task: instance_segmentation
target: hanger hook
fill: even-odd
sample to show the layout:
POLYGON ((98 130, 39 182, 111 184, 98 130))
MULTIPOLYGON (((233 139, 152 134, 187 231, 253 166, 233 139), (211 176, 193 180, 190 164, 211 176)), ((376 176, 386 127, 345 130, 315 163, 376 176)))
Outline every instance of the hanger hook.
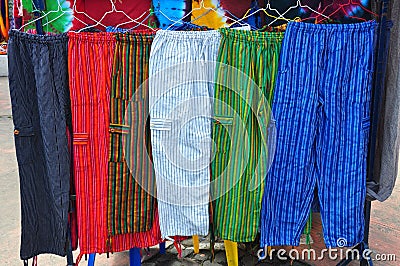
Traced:
POLYGON ((110 0, 110 1, 112 8, 111 10, 115 11, 114 10, 116 9, 115 4, 113 0, 110 0))

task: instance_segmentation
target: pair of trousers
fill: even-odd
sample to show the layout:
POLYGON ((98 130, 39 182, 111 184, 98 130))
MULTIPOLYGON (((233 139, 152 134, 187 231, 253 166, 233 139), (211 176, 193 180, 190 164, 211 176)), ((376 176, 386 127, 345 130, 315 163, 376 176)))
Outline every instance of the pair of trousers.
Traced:
POLYGON ((144 247, 156 245, 161 242, 156 211, 150 233, 135 233, 112 235, 108 232, 107 214, 109 181, 109 172, 108 163, 110 151, 110 98, 113 62, 116 41, 113 33, 79 33, 69 32, 68 54, 70 93, 72 111, 74 172, 75 180, 78 223, 78 231, 80 254, 77 259, 78 263, 83 254, 113 252, 123 251, 135 247, 144 247))
POLYGON ((64 34, 51 36, 32 35, 11 30, 8 46, 9 82, 13 116, 15 144, 20 178, 21 208, 21 244, 20 257, 25 260, 43 253, 49 253, 66 256, 68 214, 70 201, 69 197, 70 189, 70 156, 68 144, 67 129, 70 130, 70 122, 71 116, 68 81, 67 48, 68 36, 64 34))
POLYGON ((318 25, 302 23, 289 23, 282 46, 279 70, 273 101, 273 123, 276 128, 276 144, 274 161, 267 177, 263 202, 261 232, 261 246, 289 245, 298 246, 314 195, 314 190, 317 185, 325 243, 327 247, 352 246, 362 241, 364 230, 364 217, 363 213, 366 190, 366 159, 368 148, 371 89, 376 22, 367 22, 358 24, 326 25, 318 25))
POLYGON ((254 240, 259 230, 259 223, 265 176, 268 168, 268 146, 269 140, 268 123, 270 115, 269 104, 273 95, 283 34, 282 32, 261 32, 230 29, 220 29, 222 37, 218 58, 215 93, 213 133, 214 148, 213 153, 214 157, 211 165, 213 182, 212 187, 214 203, 213 220, 215 236, 227 240, 238 242, 249 242, 254 240))
POLYGON ((209 230, 209 195, 210 173, 209 163, 211 154, 211 127, 213 88, 215 69, 215 61, 220 41, 220 33, 216 31, 165 31, 161 30, 157 32, 151 48, 149 90, 150 96, 150 119, 151 139, 153 151, 153 160, 156 176, 157 192, 160 220, 160 229, 163 237, 201 235, 207 235, 209 230))
POLYGON ((148 78, 150 49, 155 33, 147 29, 146 31, 135 31, 130 34, 117 34, 115 52, 113 63, 110 108, 110 143, 109 166, 108 221, 109 233, 113 235, 127 233, 148 231, 152 227, 156 205, 155 192, 155 176, 152 162, 150 132, 147 121, 148 107, 148 87, 145 82, 148 78))

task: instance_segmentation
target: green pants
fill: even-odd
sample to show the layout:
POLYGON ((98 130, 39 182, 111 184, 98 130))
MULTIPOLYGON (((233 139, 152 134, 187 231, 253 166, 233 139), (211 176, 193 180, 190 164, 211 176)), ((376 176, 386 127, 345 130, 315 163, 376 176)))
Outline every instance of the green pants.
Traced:
POLYGON ((213 222, 215 236, 227 240, 238 242, 249 242, 254 240, 259 230, 259 221, 265 177, 268 169, 268 128, 270 113, 269 105, 272 101, 273 91, 278 68, 279 57, 283 33, 279 32, 272 33, 236 30, 232 29, 220 29, 222 36, 218 57, 214 107, 213 140, 215 144, 213 150, 212 172, 213 222))

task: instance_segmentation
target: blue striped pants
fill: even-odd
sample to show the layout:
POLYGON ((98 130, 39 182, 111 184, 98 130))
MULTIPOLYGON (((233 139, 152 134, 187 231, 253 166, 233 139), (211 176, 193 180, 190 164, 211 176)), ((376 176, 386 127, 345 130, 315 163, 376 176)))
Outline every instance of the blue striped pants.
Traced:
POLYGON ((309 212, 314 195, 314 190, 317 185, 325 243, 327 247, 352 246, 362 241, 364 229, 363 207, 366 194, 366 160, 368 145, 370 99, 373 65, 373 57, 376 23, 371 21, 357 24, 321 24, 289 23, 282 46, 279 69, 272 107, 274 118, 270 121, 276 125, 276 149, 274 161, 267 177, 262 209, 261 230, 261 246, 291 245, 298 246, 309 212))
POLYGON ((152 44, 149 66, 150 75, 149 88, 150 124, 153 160, 156 177, 158 206, 161 232, 162 237, 199 235, 207 235, 209 230, 209 199, 210 171, 209 164, 211 156, 211 121, 213 106, 214 82, 216 62, 220 40, 220 33, 216 31, 198 31, 178 32, 159 30, 152 44))

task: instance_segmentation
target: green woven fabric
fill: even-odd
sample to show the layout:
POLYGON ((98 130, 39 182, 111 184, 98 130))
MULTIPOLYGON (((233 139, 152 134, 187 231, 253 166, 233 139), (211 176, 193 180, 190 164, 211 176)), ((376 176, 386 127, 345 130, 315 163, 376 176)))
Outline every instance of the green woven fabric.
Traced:
POLYGON ((222 37, 218 58, 214 109, 213 140, 215 144, 213 148, 214 159, 211 164, 213 184, 212 190, 214 201, 213 229, 216 237, 237 242, 249 242, 254 240, 259 230, 259 222, 265 176, 267 172, 268 160, 267 148, 268 126, 270 111, 269 104, 271 104, 278 67, 279 56, 283 34, 279 32, 272 33, 236 30, 232 29, 220 29, 222 37), (246 74, 249 78, 240 75, 226 65, 231 66, 246 74), (220 193, 225 195, 219 197, 220 193))

